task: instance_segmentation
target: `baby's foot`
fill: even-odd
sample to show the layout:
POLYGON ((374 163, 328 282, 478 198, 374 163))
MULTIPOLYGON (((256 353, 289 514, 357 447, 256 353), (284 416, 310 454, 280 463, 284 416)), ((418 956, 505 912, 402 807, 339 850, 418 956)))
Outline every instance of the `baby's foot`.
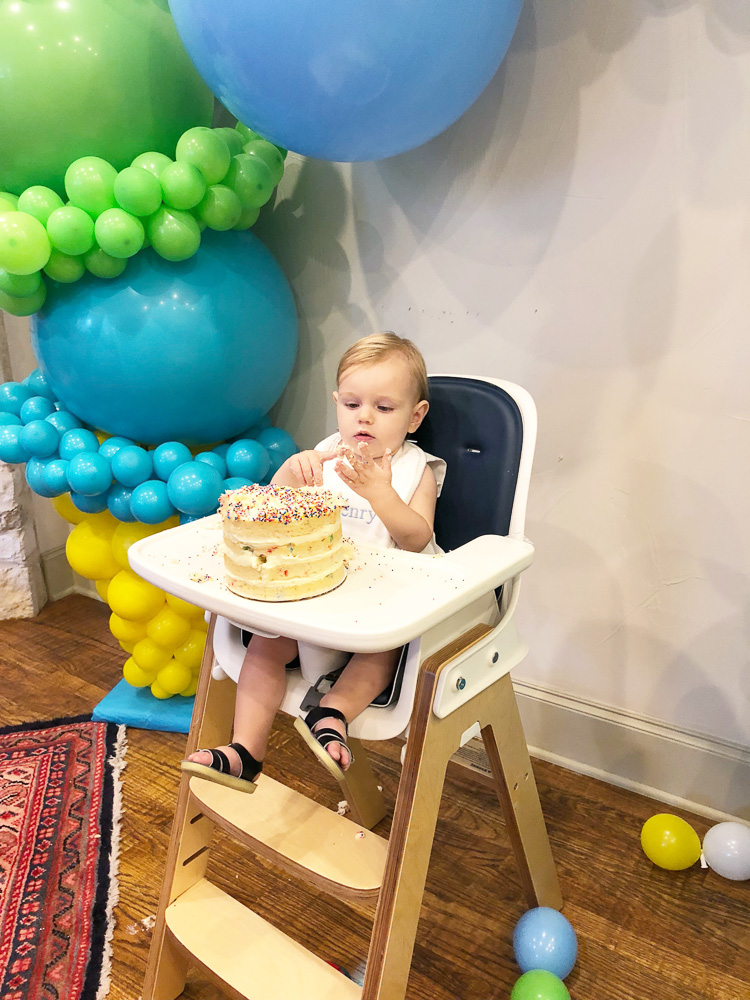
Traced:
MULTIPOLYGON (((229 762, 230 768, 230 774, 235 777, 240 777, 242 770, 242 763, 236 750, 229 746, 224 745, 216 748, 219 751, 225 754, 229 762)), ((189 755, 186 760, 211 768, 213 759, 210 750, 199 750, 189 755)))
POLYGON ((344 723, 332 716, 325 716, 312 726, 313 735, 322 729, 335 730, 341 737, 341 742, 332 740, 326 744, 324 748, 331 758, 345 771, 350 767, 352 756, 346 744, 346 729, 344 723))

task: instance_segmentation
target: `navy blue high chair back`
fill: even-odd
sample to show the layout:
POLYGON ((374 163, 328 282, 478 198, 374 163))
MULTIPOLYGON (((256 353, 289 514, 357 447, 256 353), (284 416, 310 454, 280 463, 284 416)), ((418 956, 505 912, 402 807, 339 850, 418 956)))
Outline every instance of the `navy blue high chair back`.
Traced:
POLYGON ((469 377, 436 375, 429 378, 430 410, 413 438, 424 450, 446 460, 448 472, 436 509, 435 526, 436 541, 447 552, 483 534, 509 535, 523 439, 523 422, 517 401, 498 384, 469 377))

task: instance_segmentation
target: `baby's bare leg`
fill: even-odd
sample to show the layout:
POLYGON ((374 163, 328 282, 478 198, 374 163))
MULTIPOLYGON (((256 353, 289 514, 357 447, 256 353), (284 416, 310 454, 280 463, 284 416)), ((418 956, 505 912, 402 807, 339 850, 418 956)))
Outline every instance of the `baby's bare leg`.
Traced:
MULTIPOLYGON (((353 656, 331 690, 321 698, 320 706, 339 709, 350 722, 364 710, 386 687, 391 680, 397 667, 401 648, 393 650, 375 653, 358 653, 353 656)), ((326 748, 331 757, 345 770, 350 762, 350 756, 340 743, 331 742, 326 748)), ((321 728, 333 728, 345 736, 344 724, 333 718, 324 718, 312 728, 314 732, 321 728)))
MULTIPOLYGON (((256 760, 263 761, 272 723, 284 696, 286 687, 285 667, 297 654, 297 641, 283 637, 271 639, 254 635, 247 649, 238 681, 234 719, 233 741, 242 744, 256 760)), ((241 765, 237 752, 226 746, 218 747, 228 756, 232 775, 240 775, 241 765)), ((196 751, 188 759, 193 762, 210 766, 211 756, 207 751, 196 751)))

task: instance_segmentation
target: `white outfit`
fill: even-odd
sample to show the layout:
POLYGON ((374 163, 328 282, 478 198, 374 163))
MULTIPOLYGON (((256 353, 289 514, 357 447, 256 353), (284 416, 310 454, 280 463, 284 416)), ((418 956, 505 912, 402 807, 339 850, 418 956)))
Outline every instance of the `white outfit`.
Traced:
MULTIPOLYGON (((369 502, 349 487, 336 473, 334 459, 323 464, 323 485, 333 492, 342 494, 350 504, 341 510, 343 534, 355 542, 378 548, 395 547, 395 542, 382 521, 375 513, 369 502)), ((428 464, 436 477, 438 497, 446 474, 446 461, 424 452, 415 442, 406 441, 391 459, 392 486, 403 501, 409 505, 428 464)), ((341 442, 341 436, 337 431, 316 445, 315 451, 333 451, 341 442)), ((422 552, 426 554, 438 554, 443 551, 438 547, 434 535, 422 552)))

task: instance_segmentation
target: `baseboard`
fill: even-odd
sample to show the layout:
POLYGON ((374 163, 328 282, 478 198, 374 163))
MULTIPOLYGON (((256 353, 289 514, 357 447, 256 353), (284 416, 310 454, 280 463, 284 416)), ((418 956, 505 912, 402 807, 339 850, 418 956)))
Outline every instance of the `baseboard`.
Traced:
MULTIPOLYGON (((729 819, 750 820, 750 747, 679 729, 659 721, 548 689, 525 681, 513 681, 531 755, 655 799, 672 806, 688 809, 717 822, 729 819)), ((480 741, 472 740, 455 757, 477 771, 489 770, 480 741)))

